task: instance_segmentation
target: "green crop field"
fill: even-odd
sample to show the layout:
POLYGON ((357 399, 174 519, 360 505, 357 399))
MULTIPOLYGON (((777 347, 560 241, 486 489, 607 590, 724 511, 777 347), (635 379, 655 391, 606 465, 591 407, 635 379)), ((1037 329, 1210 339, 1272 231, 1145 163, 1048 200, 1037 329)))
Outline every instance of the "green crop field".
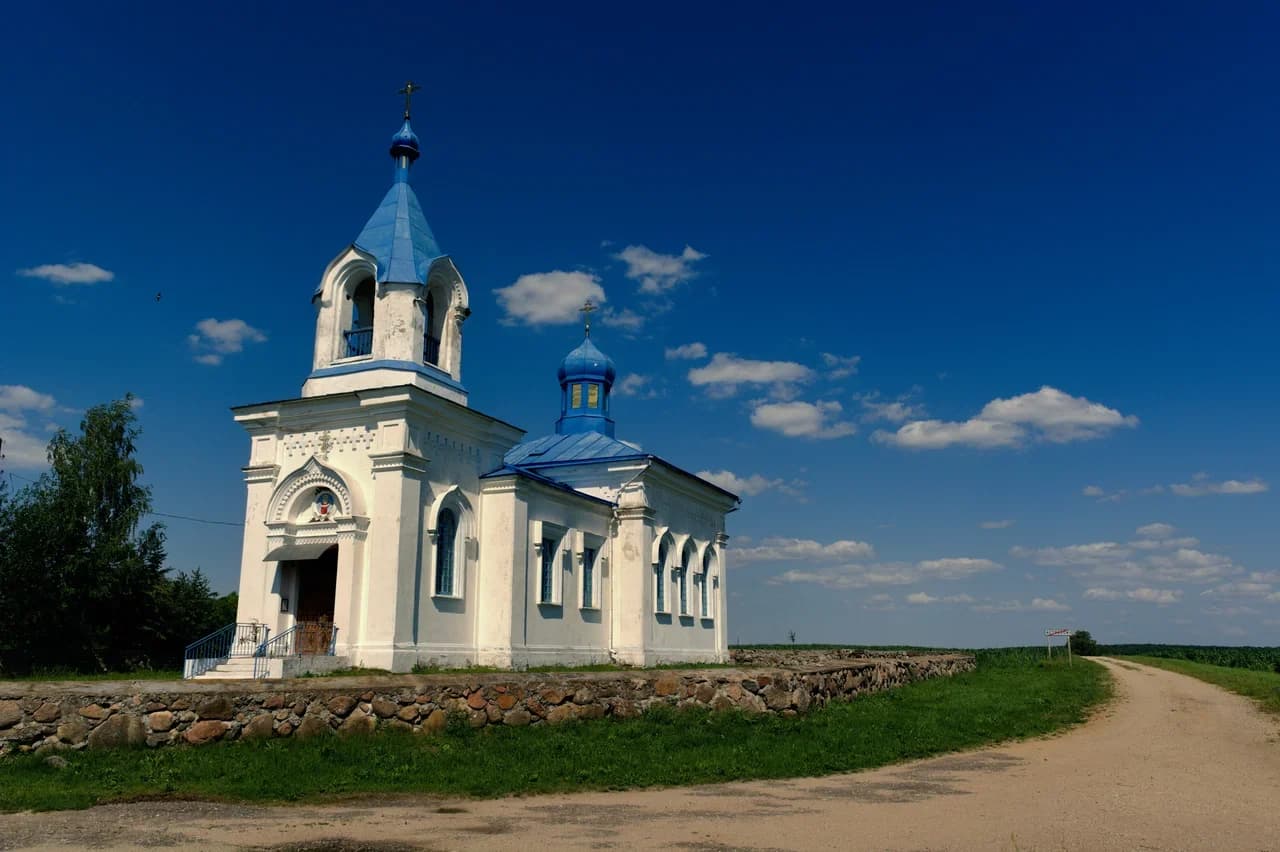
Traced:
POLYGON ((1159 644, 1120 644, 1116 645, 1099 645, 1098 655, 1117 656, 1136 656, 1182 660, 1215 666, 1273 672, 1280 671, 1280 647, 1175 645, 1159 644))
POLYGON ((66 767, 51 766, 44 755, 15 755, 0 761, 0 810, 79 808, 110 801, 141 797, 287 802, 373 794, 421 793, 486 797, 528 793, 691 784, 743 779, 809 776, 856 770, 1046 733, 1083 721, 1110 693, 1110 680, 1102 666, 1083 660, 1046 662, 1038 648, 978 652, 978 670, 950 678, 939 678, 830 705, 802 717, 658 710, 632 720, 596 720, 548 727, 471 729, 463 716, 438 736, 380 733, 371 737, 224 743, 197 747, 62 752, 66 767))

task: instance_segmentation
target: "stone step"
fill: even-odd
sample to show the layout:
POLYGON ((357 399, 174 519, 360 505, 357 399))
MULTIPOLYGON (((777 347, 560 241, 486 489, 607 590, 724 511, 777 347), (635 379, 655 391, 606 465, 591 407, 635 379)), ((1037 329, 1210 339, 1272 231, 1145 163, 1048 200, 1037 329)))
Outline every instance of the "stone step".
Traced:
POLYGON ((194 678, 197 679, 254 679, 255 659, 250 657, 235 657, 226 661, 194 678))

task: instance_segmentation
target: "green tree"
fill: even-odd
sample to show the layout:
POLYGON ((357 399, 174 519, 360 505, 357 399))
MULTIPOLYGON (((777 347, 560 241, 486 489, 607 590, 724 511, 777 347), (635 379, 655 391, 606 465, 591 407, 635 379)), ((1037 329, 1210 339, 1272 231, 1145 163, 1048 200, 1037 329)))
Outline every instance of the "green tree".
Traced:
POLYGON ((159 523, 139 529, 151 506, 149 489, 139 484, 142 468, 135 456, 138 430, 131 396, 89 409, 76 436, 61 429, 47 447, 50 470, 32 485, 0 502, 0 669, 13 673, 39 668, 72 668, 84 671, 117 670, 149 665, 166 638, 159 600, 165 580, 164 529, 159 523))
POLYGON ((1083 655, 1096 655, 1098 652, 1098 643, 1093 638, 1087 630, 1077 630, 1073 634, 1070 640, 1072 649, 1077 653, 1083 655))

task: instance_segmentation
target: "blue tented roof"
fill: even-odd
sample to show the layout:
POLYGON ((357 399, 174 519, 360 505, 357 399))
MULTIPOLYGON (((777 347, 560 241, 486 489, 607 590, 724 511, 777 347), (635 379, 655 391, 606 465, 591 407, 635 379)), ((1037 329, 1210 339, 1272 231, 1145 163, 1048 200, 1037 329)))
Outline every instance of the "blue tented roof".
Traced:
POLYGON ((417 197, 406 180, 396 180, 353 244, 373 256, 377 263, 377 282, 415 283, 426 284, 431 262, 443 255, 432 233, 417 197))

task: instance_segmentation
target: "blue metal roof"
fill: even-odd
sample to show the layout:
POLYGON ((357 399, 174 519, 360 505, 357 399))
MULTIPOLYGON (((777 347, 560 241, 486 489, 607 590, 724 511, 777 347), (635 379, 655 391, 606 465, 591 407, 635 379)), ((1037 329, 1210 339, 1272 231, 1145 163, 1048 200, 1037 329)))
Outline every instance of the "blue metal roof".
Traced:
POLYGON ((598 432, 583 432, 574 434, 553 434, 519 444, 508 451, 504 457, 504 465, 521 468, 532 468, 562 464, 648 458, 649 454, 613 438, 598 432))
POLYGON ((594 431, 567 435, 554 434, 518 444, 505 454, 502 467, 481 476, 485 478, 516 473, 558 484, 585 497, 589 496, 555 480, 553 469, 558 466, 637 460, 652 460, 740 502, 735 494, 664 460, 610 437, 594 431))
POLYGON ((396 180, 353 244, 373 256, 377 263, 377 282, 416 283, 425 284, 431 263, 443 255, 433 235, 417 198, 407 181, 396 180))
POLYGON ((394 183, 353 244, 375 258, 377 282, 413 283, 426 284, 431 262, 444 255, 436 241, 417 198, 408 181, 409 168, 419 155, 418 139, 407 120, 393 137, 390 153, 396 164, 394 183))

